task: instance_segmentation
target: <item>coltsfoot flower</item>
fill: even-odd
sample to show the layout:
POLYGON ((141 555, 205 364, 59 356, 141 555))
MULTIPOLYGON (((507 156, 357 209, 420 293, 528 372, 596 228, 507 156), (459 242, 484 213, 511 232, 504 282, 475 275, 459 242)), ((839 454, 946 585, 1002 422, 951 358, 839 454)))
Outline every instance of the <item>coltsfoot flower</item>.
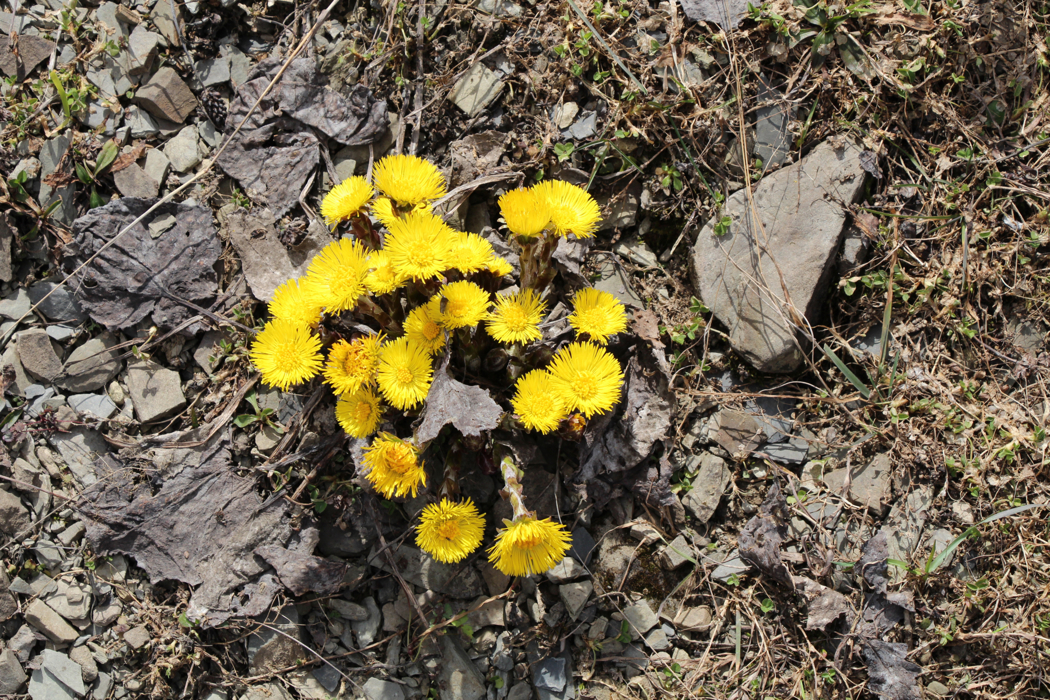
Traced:
POLYGON ((286 392, 290 387, 307 381, 320 371, 322 363, 320 340, 312 334, 309 326, 278 319, 269 321, 256 337, 250 352, 251 361, 260 372, 265 383, 286 392))
POLYGON ((371 209, 373 214, 383 225, 389 229, 392 223, 412 212, 429 213, 433 213, 429 203, 424 202, 411 207, 399 207, 391 198, 384 196, 380 196, 374 200, 371 209))
POLYGON ((444 311, 441 316, 441 325, 448 329, 452 329, 475 326, 487 317, 490 300, 489 293, 473 282, 467 281, 458 281, 446 285, 442 288, 441 295, 444 299, 444 311))
POLYGON ((553 180, 541 182, 534 187, 537 196, 545 200, 549 208, 550 223, 557 235, 563 237, 572 233, 579 238, 587 238, 593 236, 601 221, 600 208, 592 196, 581 188, 564 181, 553 180))
POLYGON ((419 459, 419 450, 411 444, 388 433, 381 433, 365 451, 364 460, 371 470, 365 477, 385 499, 409 494, 414 498, 417 494, 419 486, 425 486, 426 475, 423 463, 419 459))
POLYGON ((439 218, 431 213, 414 211, 401 218, 394 220, 389 226, 384 249, 396 271, 402 276, 422 281, 436 277, 448 268, 448 257, 451 246, 452 229, 439 218))
POLYGON ((524 576, 546 572, 563 559, 571 544, 571 536, 564 526, 549 519, 539 520, 534 517, 528 516, 511 521, 504 520, 504 528, 497 532, 494 546, 488 550, 490 563, 507 576, 524 576))
POLYGON ((550 207, 545 197, 539 196, 534 188, 520 188, 506 192, 498 201, 503 220, 509 231, 514 235, 529 238, 537 237, 542 233, 551 221, 550 207))
POLYGON ((435 295, 432 299, 410 312, 404 324, 405 334, 409 341, 417 344, 425 349, 429 355, 434 355, 444 348, 445 340, 445 330, 440 326, 441 318, 440 308, 441 302, 441 295, 435 295))
POLYGON ((362 439, 375 432, 382 416, 382 408, 378 397, 371 388, 363 387, 354 392, 343 394, 338 400, 335 410, 336 419, 345 432, 352 437, 362 439))
POLYGON ((336 342, 331 346, 324 370, 326 381, 339 394, 356 392, 360 388, 374 384, 379 361, 379 353, 384 338, 383 334, 373 334, 350 341, 342 340, 336 342))
POLYGON ((483 537, 485 520, 471 500, 468 498, 461 502, 454 502, 443 498, 440 503, 427 505, 423 510, 417 527, 416 544, 436 560, 445 563, 454 563, 462 560, 479 546, 483 537))
POLYGON ((578 290, 573 299, 573 312, 568 318, 569 323, 576 331, 578 335, 587 335, 589 339, 602 345, 607 344, 609 337, 627 330, 627 319, 625 307, 612 294, 592 288, 578 290))
POLYGON ((389 342, 381 348, 379 355, 378 382, 380 390, 390 404, 401 410, 413 408, 425 401, 432 379, 432 368, 429 354, 421 345, 412 342, 405 336, 389 342))
POLYGON ((458 231, 453 231, 448 259, 448 266, 465 274, 476 272, 486 268, 489 262, 495 255, 492 245, 478 234, 458 231))
POLYGON ((277 288, 268 306, 270 314, 273 319, 289 321, 297 325, 314 326, 321 320, 321 305, 316 303, 312 295, 308 293, 300 279, 296 278, 286 281, 277 288))
POLYGON ((370 270, 365 279, 365 283, 368 290, 377 295, 387 294, 392 292, 404 285, 406 278, 397 271, 385 250, 373 251, 369 254, 370 270))
POLYGON ((514 270, 513 266, 508 261, 503 258, 495 255, 488 263, 486 266, 487 271, 499 277, 510 275, 514 270))
POLYGON ((368 251, 357 241, 344 238, 327 245, 310 263, 304 285, 304 290, 314 301, 332 314, 353 309, 356 305, 358 299, 367 292, 365 280, 369 270, 368 251))
POLYGON ((523 424, 529 429, 545 434, 557 429, 560 423, 567 415, 566 403, 555 387, 555 381, 548 371, 541 369, 535 369, 520 377, 515 386, 515 394, 512 400, 512 406, 523 424))
POLYGON ((511 295, 496 295, 494 309, 489 313, 486 328, 490 336, 499 342, 508 344, 528 342, 541 339, 542 333, 539 328, 546 306, 545 302, 530 288, 511 295))
POLYGON ((374 195, 374 189, 364 177, 353 176, 344 180, 334 187, 325 195, 321 205, 321 213, 330 227, 335 227, 339 222, 347 220, 353 216, 362 212, 374 195))
POLYGON ((589 418, 595 414, 603 413, 613 408, 620 399, 623 376, 621 368, 617 360, 603 348, 591 343, 576 342, 565 347, 555 355, 548 369, 554 380, 554 391, 561 397, 569 411, 578 411, 589 418))
POLYGON ((373 169, 373 180, 376 186, 381 192, 401 205, 412 206, 443 197, 446 193, 444 178, 436 166, 420 157, 408 155, 389 155, 380 160, 373 169))

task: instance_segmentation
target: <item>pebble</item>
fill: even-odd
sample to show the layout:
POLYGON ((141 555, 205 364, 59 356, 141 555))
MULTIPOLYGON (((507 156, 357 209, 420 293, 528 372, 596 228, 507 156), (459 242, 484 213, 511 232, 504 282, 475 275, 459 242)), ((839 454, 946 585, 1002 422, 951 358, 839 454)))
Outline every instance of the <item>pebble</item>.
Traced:
POLYGON ((481 63, 475 63, 457 82, 448 98, 469 117, 476 116, 492 103, 503 89, 504 81, 500 80, 495 72, 491 70, 481 63))
POLYGON ((362 685, 362 690, 368 700, 404 700, 404 692, 399 684, 381 680, 377 678, 371 678, 362 685))
POLYGON ((196 125, 190 125, 181 130, 176 136, 165 144, 163 150, 172 167, 176 172, 183 173, 188 171, 201 162, 198 141, 198 133, 196 125))
POLYGON ((38 599, 31 601, 24 614, 26 622, 41 632, 52 641, 58 643, 72 643, 78 636, 77 632, 57 613, 45 603, 38 599))
POLYGON ((589 581, 580 581, 566 584, 559 586, 559 595, 565 606, 566 611, 572 621, 576 621, 588 601, 593 590, 593 584, 589 581))
POLYGON ((106 419, 113 415, 118 409, 116 404, 105 394, 74 394, 67 397, 67 401, 70 407, 81 414, 86 414, 102 419, 106 419))
POLYGON ((129 365, 127 373, 128 392, 137 418, 141 423, 148 423, 170 417, 186 407, 187 401, 182 391, 179 373, 151 362, 139 361, 129 365))
POLYGON ((133 163, 113 174, 114 184, 122 196, 150 199, 157 197, 159 190, 159 183, 155 181, 137 164, 133 163))
MULTIPOLYGON (((198 103, 191 90, 171 67, 165 66, 155 73, 148 83, 136 92, 134 102, 158 118, 181 124, 193 113, 198 103)), ((162 7, 166 3, 158 3, 158 8, 162 7)))
POLYGON ((125 642, 133 649, 137 650, 149 643, 151 636, 147 629, 141 625, 133 628, 124 633, 123 637, 125 642))
POLYGON ((24 369, 32 376, 50 382, 61 373, 62 363, 52 347, 52 342, 46 331, 42 329, 30 329, 19 334, 17 340, 18 352, 24 369))
POLYGON ((82 393, 100 389, 116 376, 121 367, 118 352, 107 349, 111 343, 107 343, 102 337, 89 339, 82 345, 74 349, 65 362, 62 376, 55 380, 56 386, 73 392, 82 393))
POLYGON ((631 626, 632 636, 637 637, 643 635, 659 623, 658 618, 647 601, 642 600, 624 608, 623 612, 624 618, 628 621, 631 626))

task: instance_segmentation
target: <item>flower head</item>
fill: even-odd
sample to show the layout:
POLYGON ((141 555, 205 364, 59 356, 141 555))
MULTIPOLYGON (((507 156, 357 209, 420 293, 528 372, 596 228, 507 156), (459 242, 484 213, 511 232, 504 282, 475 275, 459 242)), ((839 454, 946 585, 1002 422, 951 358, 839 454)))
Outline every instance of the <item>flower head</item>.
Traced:
POLYGON ((380 295, 391 293, 403 285, 406 280, 396 269, 390 259, 389 255, 383 250, 372 251, 369 255, 370 270, 365 279, 365 286, 374 294, 380 295))
POLYGON ((360 388, 374 383, 379 361, 379 352, 384 338, 383 334, 373 335, 358 338, 350 342, 343 340, 337 341, 331 346, 324 370, 326 381, 339 394, 356 392, 360 388))
POLYGON ((441 323, 444 328, 451 329, 475 326, 487 316, 489 304, 489 293, 473 282, 465 281, 458 281, 446 285, 442 288, 441 295, 444 300, 444 311, 441 315, 441 323))
POLYGON ((318 338, 312 335, 309 326, 298 324, 285 320, 276 319, 268 322, 254 340, 250 354, 252 362, 260 372, 265 383, 285 391, 291 386, 307 381, 321 369, 322 359, 320 352, 321 344, 318 338))
POLYGON ((331 313, 349 310, 354 308, 359 297, 366 293, 365 279, 369 269, 366 249, 357 241, 344 238, 327 245, 310 263, 304 285, 305 291, 320 305, 331 313))
POLYGON ((429 355, 434 355, 444 347, 445 341, 445 330, 440 326, 441 316, 440 310, 441 300, 440 295, 436 295, 426 303, 412 310, 409 314, 404 324, 405 334, 409 341, 423 347, 429 355))
POLYGON ((275 291, 268 307, 272 318, 289 321, 298 325, 313 326, 321 320, 321 306, 316 303, 312 295, 308 294, 300 279, 289 279, 278 287, 275 291))
POLYGON ((550 212, 550 220, 556 234, 563 237, 572 233, 581 239, 593 236, 601 220, 599 206, 592 196, 581 188, 563 181, 544 181, 535 186, 536 194, 546 201, 550 212))
POLYGON ((538 326, 546 306, 545 302, 530 288, 511 295, 496 295, 494 310, 488 315, 487 330, 490 336, 502 343, 525 343, 543 338, 538 326))
POLYGON ((578 335, 587 335, 591 340, 603 345, 607 343, 610 336, 627 330, 627 320, 625 307, 612 294, 592 288, 578 290, 573 299, 573 312, 568 318, 569 323, 576 331, 578 335))
POLYGON ((378 397, 371 388, 363 387, 354 392, 343 394, 338 400, 335 410, 336 419, 345 432, 352 437, 362 439, 375 432, 377 428, 382 415, 382 408, 378 397))
POLYGON ((454 563, 462 560, 479 546, 483 537, 485 520, 469 498, 457 503, 443 498, 440 503, 427 505, 423 510, 417 527, 416 544, 436 560, 445 563, 454 563))
POLYGON ((374 194, 374 190, 364 177, 353 176, 344 180, 330 190, 325 196, 321 205, 321 213, 329 226, 333 227, 341 221, 346 220, 359 213, 366 207, 374 194))
POLYGON ((547 226, 550 222, 551 218, 550 208, 545 198, 538 195, 534 188, 522 188, 509 191, 500 197, 499 202, 502 217, 509 231, 514 235, 531 238, 538 236, 547 226))
POLYGON ((478 234, 457 231, 453 231, 447 265, 463 273, 471 273, 486 269, 488 263, 495 255, 492 245, 478 234))
POLYGON ((432 213, 432 209, 429 203, 424 202, 410 207, 399 207, 396 202, 390 198, 385 196, 380 196, 373 201, 372 208, 372 213, 383 225, 389 229, 392 222, 399 220, 409 213, 414 212, 419 212, 432 213))
POLYGON ((432 369, 429 355, 423 347, 410 341, 406 336, 388 342, 380 351, 378 374, 379 388, 388 402, 397 408, 403 410, 415 407, 425 400, 432 380, 432 369))
POLYGON ((512 406, 522 422, 527 428, 546 434, 556 429, 567 414, 565 402, 555 388, 555 381, 548 371, 536 368, 519 378, 515 386, 515 394, 512 400, 512 406))
POLYGON ((364 461, 371 468, 366 478, 385 499, 410 493, 415 498, 419 486, 426 484, 426 475, 423 464, 419 459, 419 450, 412 445, 388 433, 381 433, 365 451, 364 461))
POLYGON ((400 204, 411 206, 431 200, 438 199, 446 194, 444 178, 436 166, 420 157, 408 155, 391 155, 385 157, 376 164, 373 171, 373 180, 376 186, 381 192, 400 204))
POLYGON ((386 238, 385 249, 395 270, 401 275, 419 280, 426 280, 440 275, 448 266, 447 262, 453 231, 438 217, 430 213, 413 211, 402 218, 394 220, 388 227, 389 232, 386 238))
POLYGON ((563 559, 571 544, 571 536, 562 525, 549 519, 539 520, 531 516, 526 516, 513 521, 504 521, 505 527, 497 532, 495 544, 489 550, 489 561, 504 574, 510 576, 524 576, 546 572, 563 559))
POLYGON ((513 273, 514 269, 512 265, 502 257, 494 256, 488 263, 486 266, 486 270, 499 277, 502 277, 513 273))
POLYGON ((554 357, 548 369, 554 380, 554 391, 559 394, 569 410, 581 412, 588 418, 597 413, 605 413, 619 402, 623 378, 622 370, 617 360, 603 348, 591 343, 575 342, 560 350, 554 357))

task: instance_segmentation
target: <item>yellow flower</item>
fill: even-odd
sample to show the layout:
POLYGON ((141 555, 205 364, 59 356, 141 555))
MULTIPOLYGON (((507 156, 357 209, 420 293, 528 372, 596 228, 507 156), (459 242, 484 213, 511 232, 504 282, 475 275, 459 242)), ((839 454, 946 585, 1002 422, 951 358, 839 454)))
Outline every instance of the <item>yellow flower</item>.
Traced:
POLYGON ((341 339, 331 346, 324 371, 327 383, 339 394, 356 392, 360 387, 373 385, 378 366, 380 348, 384 338, 383 334, 375 334, 354 339, 351 343, 341 339))
POLYGON ((429 355, 423 347, 410 341, 407 337, 401 337, 387 343, 380 351, 378 375, 379 388, 389 403, 402 410, 415 407, 426 399, 432 379, 432 369, 429 355))
POLYGON ((464 273, 471 273, 486 269, 489 262, 495 255, 493 248, 489 242, 477 234, 457 231, 453 231, 448 261, 449 267, 464 273))
POLYGON ((439 218, 430 213, 412 211, 404 217, 392 222, 388 228, 389 232, 386 237, 385 249, 395 269, 401 275, 422 281, 438 276, 448 267, 447 262, 453 231, 439 218))
POLYGON ((305 291, 305 281, 298 279, 289 279, 276 289, 269 304, 269 311, 273 319, 285 320, 299 325, 314 326, 321 320, 321 306, 315 303, 313 297, 305 291))
POLYGON ((486 265, 486 269, 497 276, 502 277, 513 273, 514 269, 510 263, 503 258, 495 255, 486 265))
POLYGON ((250 354, 252 362, 260 372, 265 383, 285 391, 291 386, 307 381, 322 368, 321 344, 318 338, 312 335, 309 326, 278 319, 271 320, 255 338, 250 354))
POLYGON ((329 226, 333 227, 341 221, 344 221, 361 212, 367 205, 374 193, 373 188, 364 177, 354 176, 342 181, 326 194, 321 205, 321 213, 329 226))
POLYGON ((512 406, 522 422, 527 428, 546 434, 556 429, 568 413, 564 401, 555 389, 555 381, 548 371, 536 368, 519 378, 515 386, 515 395, 512 400, 512 406))
POLYGON ((431 206, 427 203, 421 203, 412 207, 399 207, 390 197, 380 196, 372 203, 372 213, 383 225, 389 229, 391 223, 403 217, 412 211, 421 212, 432 213, 431 206))
POLYGON ((419 486, 426 484, 426 475, 423 463, 418 459, 420 451, 412 445, 388 433, 381 433, 365 451, 364 461, 371 468, 366 477, 379 493, 388 498, 410 494, 415 498, 419 486))
POLYGON ((550 222, 551 217, 550 208, 545 198, 538 195, 534 188, 510 190, 499 198, 499 204, 502 217, 509 231, 518 236, 533 238, 540 235, 550 222))
POLYGON ((487 316, 489 304, 489 293, 473 282, 465 281, 458 281, 446 285, 442 288, 441 295, 445 301, 445 310, 441 317, 441 325, 449 330, 464 327, 474 327, 487 316))
POLYGON ((597 413, 605 413, 619 402, 623 376, 619 362, 603 348, 590 343, 575 342, 560 350, 554 357, 548 369, 554 380, 554 391, 560 396, 570 411, 578 411, 588 418, 597 413))
POLYGON ((330 313, 334 313, 353 309, 359 298, 367 292, 364 281, 369 269, 366 249, 357 241, 344 238, 330 243, 310 263, 303 290, 330 313))
POLYGON ((364 438, 376 431, 382 415, 382 409, 378 396, 369 388, 363 387, 352 393, 343 394, 338 400, 335 411, 337 421, 347 434, 355 438, 364 438))
POLYGON ((413 206, 423 202, 438 199, 446 194, 444 178, 436 166, 420 157, 408 155, 390 155, 379 161, 373 169, 373 181, 380 191, 401 205, 413 206))
POLYGON ((416 544, 437 561, 445 563, 454 563, 462 560, 479 546, 483 537, 485 520, 468 497, 465 501, 457 503, 443 498, 440 503, 427 505, 423 510, 417 527, 416 544))
POLYGON ((612 294, 592 288, 578 290, 573 299, 573 312, 568 318, 569 323, 576 331, 578 335, 587 335, 591 340, 603 345, 607 344, 609 337, 617 333, 627 331, 627 319, 625 307, 612 294))
POLYGON ((601 220, 599 206, 592 196, 581 188, 563 181, 544 181, 535 186, 536 194, 547 202, 549 208, 551 223, 556 234, 563 237, 572 233, 579 238, 586 238, 594 235, 601 220))
POLYGON ((392 263, 388 254, 384 250, 370 252, 369 257, 370 270, 365 279, 366 288, 374 294, 381 295, 393 292, 405 283, 405 278, 397 272, 392 263))
POLYGON ((525 343, 543 338, 538 326, 547 304, 530 288, 511 295, 496 295, 494 310, 488 315, 487 328, 489 335, 499 342, 508 344, 517 343, 525 343))
POLYGON ((549 519, 539 520, 527 515, 512 522, 504 520, 505 527, 497 532, 494 545, 489 550, 489 561, 504 574, 510 576, 523 576, 544 573, 560 562, 565 556, 571 545, 571 536, 562 525, 549 519))
POLYGON ((429 355, 434 355, 445 347, 445 332, 439 324, 441 318, 440 309, 441 299, 440 295, 436 295, 425 304, 414 309, 409 314, 404 325, 405 335, 409 341, 423 347, 429 355))

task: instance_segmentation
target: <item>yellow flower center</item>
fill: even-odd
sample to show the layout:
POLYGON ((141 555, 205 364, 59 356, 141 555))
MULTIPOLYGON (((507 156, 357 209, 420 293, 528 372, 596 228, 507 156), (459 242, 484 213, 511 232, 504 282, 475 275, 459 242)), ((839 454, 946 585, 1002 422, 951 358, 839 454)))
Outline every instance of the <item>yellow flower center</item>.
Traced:
POLYGON ((296 370, 302 365, 302 354, 294 344, 289 343, 281 346, 274 352, 274 364, 277 370, 284 372, 291 372, 296 370))
POLYGON ((440 328, 433 320, 427 319, 421 330, 422 333, 427 340, 432 341, 437 338, 440 333, 440 328))
POLYGON ((598 386, 598 382, 595 377, 588 373, 581 373, 575 377, 571 383, 573 394, 581 400, 587 400, 592 398, 597 391, 598 386))
POLYGON ((529 320, 528 316, 522 308, 518 306, 508 306, 503 312, 503 321, 508 328, 514 331, 521 331, 525 329, 529 326, 529 320))
POLYGON ((604 311, 596 309, 579 312, 580 324, 580 329, 598 329, 604 326, 606 320, 604 311))
POLYGON ((453 519, 443 521, 436 529, 436 530, 439 537, 449 540, 455 540, 460 537, 461 529, 458 522, 453 519))
POLYGON ((332 294, 340 298, 347 296, 360 284, 360 280, 357 274, 353 270, 344 267, 337 272, 329 282, 329 288, 332 294))
POLYGON ((520 549, 530 550, 540 544, 543 538, 537 533, 533 534, 524 534, 518 538, 517 547, 520 549))
POLYGON ((399 444, 390 447, 387 457, 387 465, 390 470, 402 476, 413 467, 415 462, 412 452, 407 446, 399 444))
POLYGON ((429 240, 418 239, 412 242, 408 249, 408 256, 412 264, 419 266, 431 263, 433 260, 433 248, 429 240))
POLYGON ((464 314, 467 304, 462 300, 448 300, 446 308, 446 316, 453 317, 458 317, 464 314))
POLYGON ((355 344, 348 351, 343 364, 344 372, 349 376, 356 376, 365 368, 366 364, 365 358, 361 348, 355 344))
POLYGON ((370 418, 372 414, 372 405, 365 401, 361 401, 354 409, 354 416, 356 421, 360 423, 366 423, 370 418))
POLYGON ((414 375, 408 367, 400 367, 396 369, 395 374, 396 380, 401 384, 407 385, 413 383, 414 375))

